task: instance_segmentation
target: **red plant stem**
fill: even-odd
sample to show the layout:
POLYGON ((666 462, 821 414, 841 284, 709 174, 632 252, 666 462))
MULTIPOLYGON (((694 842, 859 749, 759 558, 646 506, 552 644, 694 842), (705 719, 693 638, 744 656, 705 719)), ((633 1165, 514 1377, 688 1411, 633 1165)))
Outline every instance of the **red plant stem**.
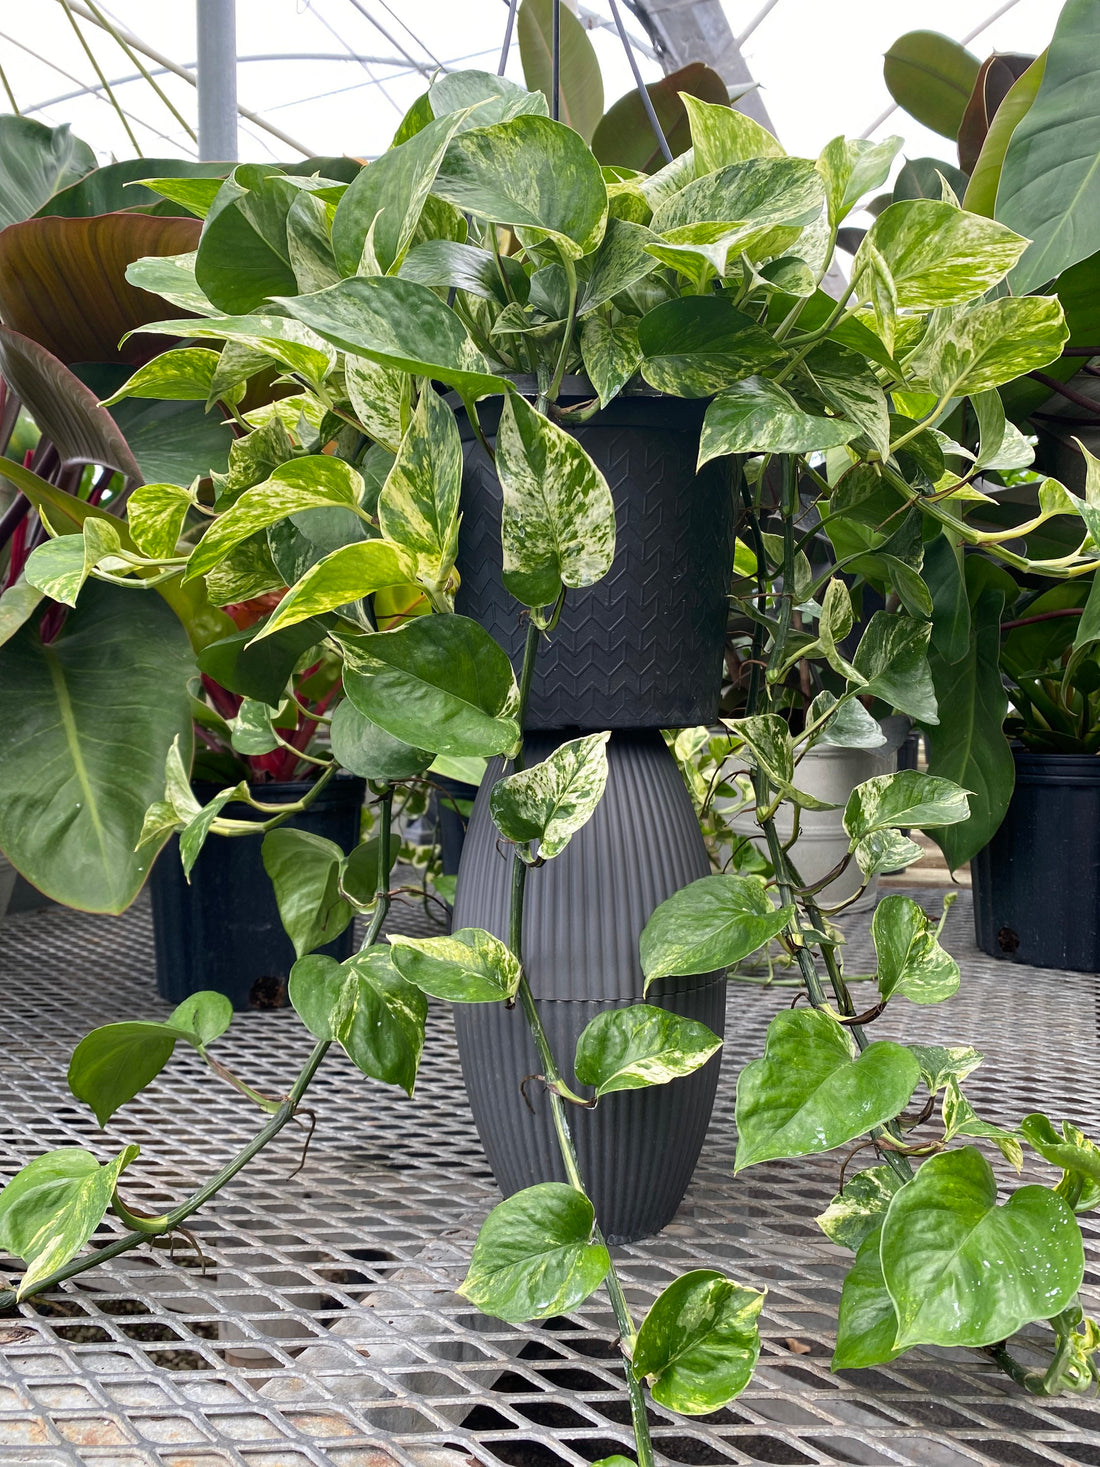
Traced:
POLYGON ((1052 610, 1002 623, 1002 632, 1028 625, 1066 617, 1079 617, 1083 615, 1084 608, 1065 608, 1052 610))

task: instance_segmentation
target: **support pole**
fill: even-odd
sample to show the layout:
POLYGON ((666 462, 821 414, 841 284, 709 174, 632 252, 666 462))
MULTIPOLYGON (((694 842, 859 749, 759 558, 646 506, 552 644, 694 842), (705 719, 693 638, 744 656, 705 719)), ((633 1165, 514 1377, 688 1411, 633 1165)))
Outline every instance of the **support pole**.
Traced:
POLYGON ((198 123, 199 160, 236 162, 238 158, 237 123, 237 64, 235 0, 196 0, 198 123))

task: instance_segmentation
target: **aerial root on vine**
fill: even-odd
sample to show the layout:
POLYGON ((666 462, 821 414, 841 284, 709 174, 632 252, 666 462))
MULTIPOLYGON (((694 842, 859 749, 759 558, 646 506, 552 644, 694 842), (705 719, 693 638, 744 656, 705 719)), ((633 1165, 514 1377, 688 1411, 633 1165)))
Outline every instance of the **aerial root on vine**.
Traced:
POLYGON ((843 1026, 862 1025, 871 1023, 885 1011, 887 1005, 885 1000, 877 1003, 861 1014, 840 1016, 839 1021, 843 1026))
POLYGON ((303 1124, 299 1120, 300 1114, 309 1118, 300 1158, 298 1164, 288 1175, 286 1179, 290 1180, 303 1170, 307 1159, 309 1149, 316 1127, 316 1113, 311 1109, 305 1107, 300 1110, 296 1110, 293 1119, 296 1124, 303 1124))

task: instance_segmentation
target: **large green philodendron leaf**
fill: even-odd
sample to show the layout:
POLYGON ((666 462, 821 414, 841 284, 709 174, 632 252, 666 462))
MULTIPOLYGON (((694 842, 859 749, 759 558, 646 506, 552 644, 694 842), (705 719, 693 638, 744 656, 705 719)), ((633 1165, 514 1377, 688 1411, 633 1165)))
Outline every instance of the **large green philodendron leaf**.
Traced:
MULTIPOLYGON (((560 118, 590 143, 594 132, 604 113, 604 90, 599 62, 585 27, 566 5, 559 9, 560 78, 559 83, 560 118)), ((555 0, 523 0, 518 12, 517 25, 521 63, 525 82, 532 91, 541 91, 549 101, 553 86, 553 28, 555 0)))
POLYGON ((455 388, 466 399, 511 391, 511 384, 491 372, 459 319, 429 287, 405 279, 373 276, 353 278, 308 296, 280 298, 279 303, 292 315, 327 340, 353 355, 360 355, 397 370, 437 379, 455 388))
POLYGON ((415 578, 433 590, 441 591, 451 575, 457 548, 462 460, 461 440, 454 412, 432 389, 425 388, 378 500, 378 520, 384 536, 414 557, 415 578))
POLYGON ((452 613, 416 618, 395 630, 346 639, 344 685, 348 698, 362 714, 398 739, 414 747, 430 746, 431 752, 455 755, 486 755, 510 751, 519 741, 519 728, 514 716, 519 699, 512 667, 504 651, 478 623, 452 613))
POLYGON ((764 1055, 743 1068, 737 1084, 736 1117, 738 1136, 735 1171, 768 1160, 812 1154, 838 1147, 901 1113, 921 1078, 918 1063, 909 1050, 891 1041, 876 1041, 859 1054, 849 1033, 825 1010, 797 1010, 780 1013, 769 1025, 764 1055))
POLYGON ((941 1002, 958 990, 960 975, 958 964, 938 943, 935 924, 915 901, 899 893, 893 893, 882 898, 875 910, 872 921, 872 932, 878 963, 878 979, 881 997, 885 1001, 898 992, 918 1004, 941 1002))
POLYGON ((981 393, 1056 361, 1070 336, 1058 297, 1030 296, 1019 298, 1006 296, 955 312, 944 322, 932 328, 905 364, 912 378, 926 383, 941 399, 981 393))
POLYGON ((606 748, 610 733, 589 734, 558 746, 543 762, 501 778, 490 794, 490 814, 504 838, 528 849, 537 840, 539 857, 549 860, 561 853, 572 838, 590 819, 604 793, 608 772, 606 748))
POLYGON ((980 61, 956 41, 933 31, 919 30, 903 35, 889 48, 884 60, 884 80, 894 100, 920 123, 947 138, 955 140, 980 70, 980 61))
POLYGON ((649 1378, 652 1397, 666 1408, 689 1416, 713 1412, 737 1396, 750 1381, 759 1355, 760 1345, 757 1320, 765 1297, 763 1293, 743 1287, 712 1270, 694 1270, 675 1280, 659 1295, 640 1326, 633 1353, 633 1366, 637 1376, 649 1378))
POLYGON ((535 232, 534 239, 549 236, 563 252, 577 258, 594 249, 601 239, 607 214, 607 194, 599 165, 582 138, 569 126, 538 115, 524 114, 487 128, 476 128, 459 134, 450 145, 433 187, 435 194, 467 212, 497 224, 535 232))
POLYGON ((451 1002, 474 1003, 505 1001, 513 999, 520 982, 522 970, 518 959, 504 943, 488 932, 477 928, 462 928, 446 936, 419 938, 392 935, 390 955, 394 966, 401 975, 429 995, 451 1002))
POLYGON ((374 947, 358 953, 342 964, 320 953, 299 958, 291 970, 288 993, 294 1009, 315 1038, 338 1042, 356 1066, 368 1077, 399 1086, 411 1096, 423 1048, 427 1002, 420 990, 397 973, 385 948, 374 947))
POLYGON ((564 585, 575 589, 597 583, 609 571, 615 554, 615 513, 611 492, 604 477, 575 437, 549 420, 517 394, 510 395, 504 403, 496 445, 496 468, 503 496, 501 528, 504 584, 519 601, 534 608, 553 604, 564 585))
POLYGON ((97 168, 95 154, 89 146, 71 134, 68 124, 51 128, 31 118, 8 114, 0 117, 0 228, 29 219, 56 193, 97 168))
POLYGON ((1018 296, 1029 292, 1095 252, 1100 217, 1100 113, 1097 98, 1100 79, 1100 16, 1089 0, 1068 0, 1059 14, 1036 99, 1019 122, 1008 145, 996 195, 996 217, 1033 241, 1011 276, 1011 287, 1018 296))
POLYGON ((484 1313, 515 1323, 567 1313, 597 1289, 611 1265, 607 1248, 591 1240, 595 1222, 592 1204, 584 1193, 567 1184, 551 1182, 524 1189, 497 1205, 483 1223, 473 1250, 470 1268, 459 1291, 484 1313))
POLYGON ((444 155, 465 114, 458 113, 427 124, 408 140, 388 150, 359 173, 338 203, 332 223, 331 237, 336 266, 341 277, 355 276, 363 266, 363 273, 387 274, 400 266, 414 234, 444 155))
POLYGON ((79 1147, 62 1148, 35 1159, 15 1175, 0 1194, 0 1248, 29 1264, 17 1290, 17 1298, 23 1298, 36 1284, 70 1260, 83 1247, 106 1213, 121 1171, 140 1153, 137 1145, 128 1145, 106 1164, 100 1164, 91 1153, 79 1147))
POLYGON ((574 1069, 578 1082, 595 1087, 596 1099, 609 1093, 663 1084, 699 1069, 721 1046, 722 1040, 701 1023, 651 1005, 641 1004, 603 1010, 585 1027, 577 1041, 574 1069))
POLYGON ((68 1083, 73 1095, 89 1104, 102 1128, 119 1108, 132 1099, 160 1073, 180 1039, 199 1050, 226 1031, 233 1017, 232 1005, 226 996, 208 990, 191 995, 164 1021, 130 1021, 101 1026, 84 1037, 73 1052, 68 1071, 68 1083))
POLYGON ((849 442, 860 430, 858 425, 845 419, 814 414, 803 409, 782 385, 760 376, 751 376, 720 393, 707 409, 701 434, 698 463, 700 467, 711 459, 729 454, 754 453, 804 453, 821 452, 849 442))
POLYGON ((980 593, 969 614, 969 633, 961 657, 951 663, 937 646, 934 634, 929 654, 940 722, 926 731, 929 772, 975 792, 968 818, 938 830, 935 836, 952 871, 974 857, 987 843, 1003 820, 1014 785, 1015 764, 1003 725, 1009 702, 1000 671, 1000 623, 1005 593, 992 587, 980 593))
POLYGON ((975 1147, 967 1147, 930 1158, 892 1200, 882 1231, 880 1250, 883 1274, 898 1317, 897 1349, 919 1344, 978 1347, 1004 1340, 1031 1321, 1051 1318, 1068 1306, 1082 1284, 1084 1257, 1080 1229, 1069 1206, 1050 1189, 1024 1185, 998 1207, 996 1179, 988 1163, 975 1147))
POLYGON ((892 203, 875 220, 858 249, 852 268, 852 281, 860 300, 874 299, 873 280, 883 265, 890 275, 897 308, 923 310, 971 302, 1002 279, 1018 261, 1028 241, 1003 225, 936 200, 921 199, 892 203))
MULTIPOLYGON (((634 169, 650 174, 662 168, 664 156, 637 89, 633 87, 608 109, 593 134, 592 149, 601 164, 634 169)), ((721 77, 704 63, 694 62, 645 87, 673 156, 678 162, 691 145, 690 123, 682 96, 688 94, 716 105, 729 106, 729 92, 721 77)), ((686 176, 694 176, 690 167, 686 176)))
POLYGON ((884 1280, 880 1255, 881 1225, 880 1220, 858 1246, 857 1256, 844 1281, 838 1316, 837 1340, 832 1361, 832 1369, 860 1368, 893 1360, 906 1347, 895 1345, 898 1328, 896 1311, 884 1280))
POLYGON ((188 636, 175 614, 159 596, 92 581, 52 642, 43 646, 36 623, 27 623, 0 650, 0 848, 29 881, 54 899, 83 910, 120 913, 139 892, 161 842, 135 852, 147 807, 162 796, 165 760, 174 738, 179 737, 189 759, 192 734, 187 680, 195 674, 188 636))
POLYGON ((706 973, 729 967, 764 946, 781 932, 792 916, 791 907, 775 908, 761 877, 741 874, 716 874, 701 878, 676 892, 655 909, 640 937, 640 958, 647 986, 657 978, 706 973))
POLYGON ((659 304, 638 322, 638 343, 643 356, 641 368, 644 379, 662 392, 686 398, 707 397, 784 358, 784 348, 749 316, 735 308, 728 296, 684 296, 659 304))

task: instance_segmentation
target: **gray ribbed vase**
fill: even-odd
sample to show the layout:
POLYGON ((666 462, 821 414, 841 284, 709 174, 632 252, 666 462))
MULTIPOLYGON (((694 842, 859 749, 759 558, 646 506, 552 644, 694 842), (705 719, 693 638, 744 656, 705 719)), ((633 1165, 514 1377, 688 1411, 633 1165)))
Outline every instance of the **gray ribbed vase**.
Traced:
MULTIPOLYGON (((638 938, 653 909, 676 890, 709 872, 708 859, 688 791, 659 732, 614 732, 608 746, 609 774, 605 794, 591 819, 560 856, 528 874, 523 943, 528 976, 562 1073, 572 1085, 576 1038, 600 1010, 642 1001, 643 978, 638 956, 638 938)), ((568 1106, 582 1172, 602 1228, 611 1241, 628 1241, 657 1232, 672 1219, 689 1184, 707 1129, 719 1074, 720 1054, 698 1072, 663 1086, 605 1096, 593 1111, 568 1106)), ((538 1073, 539 1063, 520 1008, 487 1004, 455 1006, 455 1022, 467 1093, 491 1169, 505 1196, 539 1182, 564 1179, 545 1092, 536 1082, 526 1086, 528 1105, 519 1091, 523 1078, 538 1073)), ((491 766, 474 808, 460 862, 453 927, 480 926, 507 940, 510 864, 489 813, 488 792, 503 770, 499 759, 491 766)), ((721 1036, 724 1027, 725 983, 720 974, 663 980, 653 985, 647 1000, 703 1023, 721 1036)), ((528 764, 542 760, 568 735, 530 735, 526 742, 528 764)))

